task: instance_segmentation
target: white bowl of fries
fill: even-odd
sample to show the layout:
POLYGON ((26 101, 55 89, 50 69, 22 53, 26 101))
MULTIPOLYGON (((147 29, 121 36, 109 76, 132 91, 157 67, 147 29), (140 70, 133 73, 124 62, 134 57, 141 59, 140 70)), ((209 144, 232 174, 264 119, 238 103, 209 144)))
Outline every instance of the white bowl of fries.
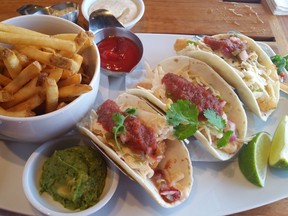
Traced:
POLYGON ((9 19, 0 23, 0 138, 9 140, 25 142, 42 142, 61 135, 71 130, 76 123, 90 110, 96 98, 99 86, 100 74, 100 62, 98 50, 94 42, 94 36, 86 32, 79 26, 64 19, 52 16, 40 15, 26 15, 9 19))

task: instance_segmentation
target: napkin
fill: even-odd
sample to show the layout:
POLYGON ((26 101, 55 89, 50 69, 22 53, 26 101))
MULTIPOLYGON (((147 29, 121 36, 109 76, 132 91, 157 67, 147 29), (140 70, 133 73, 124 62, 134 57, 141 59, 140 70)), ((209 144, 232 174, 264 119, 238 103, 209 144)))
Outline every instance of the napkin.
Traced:
POLYGON ((268 0, 266 1, 269 7, 274 15, 288 15, 288 0, 268 0))

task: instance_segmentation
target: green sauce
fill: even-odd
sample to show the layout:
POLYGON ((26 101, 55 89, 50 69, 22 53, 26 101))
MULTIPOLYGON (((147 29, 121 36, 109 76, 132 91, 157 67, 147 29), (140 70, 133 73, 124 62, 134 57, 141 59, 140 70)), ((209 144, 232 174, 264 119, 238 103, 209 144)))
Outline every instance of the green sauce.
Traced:
POLYGON ((99 153, 87 146, 77 146, 62 150, 56 150, 52 156, 44 163, 40 180, 40 193, 47 192, 52 196, 54 200, 60 202, 65 208, 73 210, 78 209, 83 210, 97 203, 105 185, 105 181, 107 174, 107 166, 105 161, 99 153))

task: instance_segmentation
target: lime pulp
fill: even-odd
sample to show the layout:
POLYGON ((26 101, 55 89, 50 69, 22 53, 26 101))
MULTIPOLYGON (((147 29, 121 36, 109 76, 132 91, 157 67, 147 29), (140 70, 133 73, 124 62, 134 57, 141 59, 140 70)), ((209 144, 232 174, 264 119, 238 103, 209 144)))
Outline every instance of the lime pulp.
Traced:
POLYGON ((268 160, 270 151, 271 143, 271 136, 266 132, 259 132, 254 136, 252 140, 243 146, 239 153, 238 160, 239 166, 241 171, 247 180, 256 185, 260 187, 264 187, 266 176, 268 164, 268 160))
POLYGON ((276 168, 284 169, 288 169, 288 115, 287 115, 282 118, 277 127, 273 136, 272 141, 270 154, 269 159, 269 165, 276 168))

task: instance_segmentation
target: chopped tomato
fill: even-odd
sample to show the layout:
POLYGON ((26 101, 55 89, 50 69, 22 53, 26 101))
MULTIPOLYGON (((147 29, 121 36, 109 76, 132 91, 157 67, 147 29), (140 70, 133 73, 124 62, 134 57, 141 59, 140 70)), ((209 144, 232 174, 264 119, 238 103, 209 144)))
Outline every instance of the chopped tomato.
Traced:
POLYGON ((159 193, 160 191, 160 194, 163 199, 164 200, 168 203, 172 203, 180 199, 181 195, 181 192, 177 189, 173 187, 162 187, 164 188, 160 188, 159 193))
POLYGON ((160 196, 162 197, 164 201, 168 203, 172 203, 180 199, 181 197, 181 192, 177 189, 175 187, 171 186, 168 185, 164 171, 159 169, 155 169, 157 170, 154 170, 154 174, 152 178, 152 181, 159 191, 160 196))
POLYGON ((284 71, 283 71, 278 74, 281 82, 284 82, 286 80, 287 76, 286 72, 284 71))

